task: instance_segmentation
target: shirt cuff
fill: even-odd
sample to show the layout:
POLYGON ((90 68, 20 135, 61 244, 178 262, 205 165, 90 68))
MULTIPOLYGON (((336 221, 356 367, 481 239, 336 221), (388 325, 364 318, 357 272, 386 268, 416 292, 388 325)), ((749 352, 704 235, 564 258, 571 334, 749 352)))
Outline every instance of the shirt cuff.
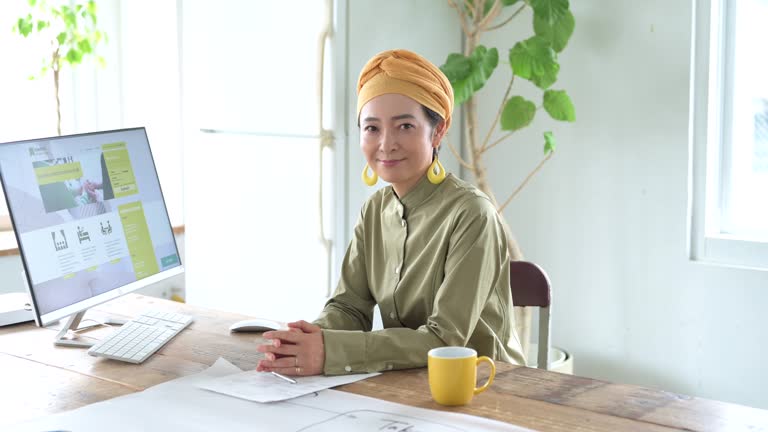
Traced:
POLYGON ((368 372, 366 365, 366 352, 367 334, 361 331, 333 330, 323 329, 323 335, 325 355, 324 372, 325 375, 339 375, 355 373, 364 373, 368 372))

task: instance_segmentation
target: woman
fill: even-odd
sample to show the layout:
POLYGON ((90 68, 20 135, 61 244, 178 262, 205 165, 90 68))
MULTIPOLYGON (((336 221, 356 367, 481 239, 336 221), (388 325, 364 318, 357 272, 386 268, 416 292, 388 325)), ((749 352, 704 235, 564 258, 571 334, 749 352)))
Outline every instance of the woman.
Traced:
POLYGON ((363 174, 364 181, 373 186, 379 176, 391 185, 376 192, 365 203, 343 262, 342 274, 336 292, 314 324, 303 321, 289 323, 289 330, 266 332, 263 336, 272 343, 258 347, 267 357, 258 363, 257 371, 272 371, 288 375, 343 374, 420 367, 426 366, 428 350, 445 345, 469 346, 494 359, 524 364, 519 341, 514 330, 506 238, 494 207, 488 198, 474 187, 445 172, 437 157, 440 142, 450 125, 453 106, 453 93, 450 82, 440 70, 421 56, 406 50, 393 50, 379 53, 365 65, 358 80, 358 117, 361 147, 367 161, 363 174), (384 330, 371 331, 373 308, 379 304, 384 330))

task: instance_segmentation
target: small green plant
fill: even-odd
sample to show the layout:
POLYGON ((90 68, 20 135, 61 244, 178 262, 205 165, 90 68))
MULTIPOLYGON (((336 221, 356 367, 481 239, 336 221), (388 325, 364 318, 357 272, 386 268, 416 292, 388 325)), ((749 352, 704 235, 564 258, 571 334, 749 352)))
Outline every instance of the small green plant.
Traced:
POLYGON ((57 114, 57 133, 61 136, 61 106, 59 93, 60 73, 62 66, 66 64, 73 66, 81 63, 91 56, 103 65, 105 60, 95 53, 95 47, 106 40, 106 35, 97 27, 97 8, 94 0, 90 0, 84 3, 79 2, 63 4, 57 1, 55 5, 45 0, 27 0, 31 9, 27 15, 18 19, 13 27, 13 31, 27 38, 35 32, 50 41, 50 51, 44 56, 42 68, 37 76, 33 75, 31 79, 44 77, 49 70, 52 71, 57 114))
MULTIPOLYGON (((451 82, 455 95, 455 103, 462 106, 466 119, 465 139, 468 149, 469 160, 465 160, 449 142, 449 147, 462 165, 474 175, 478 187, 489 196, 500 213, 528 182, 554 154, 556 143, 553 135, 550 131, 543 132, 543 159, 501 205, 488 183, 484 157, 487 152, 512 136, 514 132, 527 126, 532 122, 538 110, 542 107, 554 120, 575 122, 575 109, 567 91, 551 89, 557 79, 560 68, 557 56, 566 46, 575 28, 575 19, 569 8, 569 0, 458 0, 461 4, 453 0, 448 0, 449 5, 458 12, 464 36, 465 53, 451 53, 441 68, 451 82), (489 48, 479 43, 483 34, 504 27, 521 14, 527 7, 533 10, 532 28, 534 35, 516 43, 508 50, 508 68, 502 68, 509 74, 509 82, 495 119, 481 141, 478 135, 478 121, 475 95, 480 91, 499 65, 499 50, 493 46, 489 48), (539 104, 518 95, 510 96, 516 78, 526 79, 543 91, 542 98, 539 104), (491 143, 492 135, 497 126, 505 133, 491 143)), ((507 224, 506 228, 512 259, 522 259, 522 254, 507 224)))

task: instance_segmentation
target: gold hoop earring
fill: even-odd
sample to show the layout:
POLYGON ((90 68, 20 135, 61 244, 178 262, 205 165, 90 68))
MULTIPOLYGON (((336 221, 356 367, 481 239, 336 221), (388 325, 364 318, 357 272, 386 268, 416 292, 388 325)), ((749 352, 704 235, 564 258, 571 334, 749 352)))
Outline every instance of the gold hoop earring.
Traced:
POLYGON ((362 178, 363 182, 369 186, 372 186, 376 184, 378 180, 378 176, 376 172, 372 170, 368 164, 366 164, 363 170, 362 174, 362 178), (368 172, 370 169, 373 174, 374 175, 370 176, 369 177, 368 172))
POLYGON ((445 170, 443 166, 439 161, 439 159, 436 154, 433 162, 430 166, 427 173, 428 180, 432 183, 437 185, 443 182, 446 176, 445 170))

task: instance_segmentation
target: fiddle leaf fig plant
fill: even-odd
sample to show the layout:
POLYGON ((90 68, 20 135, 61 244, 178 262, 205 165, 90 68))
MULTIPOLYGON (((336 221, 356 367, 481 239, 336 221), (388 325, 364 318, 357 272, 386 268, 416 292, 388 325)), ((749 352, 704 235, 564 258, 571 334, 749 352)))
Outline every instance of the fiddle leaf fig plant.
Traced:
MULTIPOLYGON (((468 150, 466 159, 449 143, 450 148, 462 166, 473 174, 478 187, 488 195, 500 213, 528 182, 554 154, 557 142, 551 131, 543 131, 543 159, 528 175, 503 203, 499 203, 488 182, 484 157, 492 148, 513 136, 514 132, 529 126, 542 107, 552 120, 573 122, 576 118, 574 105, 566 90, 553 88, 560 73, 559 55, 566 47, 575 27, 575 19, 569 8, 569 0, 448 0, 448 4, 458 13, 464 37, 464 53, 450 53, 441 68, 452 84, 456 104, 461 107, 465 115, 464 141, 468 150), (509 84, 500 102, 496 116, 489 129, 480 138, 476 97, 494 73, 503 74, 509 84), (480 43, 484 34, 504 27, 514 22, 518 25, 530 25, 533 35, 506 47, 488 47, 480 43), (534 101, 512 93, 517 78, 528 81, 542 91, 540 100, 534 101), (526 10, 532 11, 532 20, 527 23, 519 22, 519 16, 526 10), (507 50, 506 62, 499 64, 499 50, 507 50), (490 140, 497 128, 502 134, 498 139, 490 140)), ((505 221, 512 259, 522 259, 522 254, 505 221)))

